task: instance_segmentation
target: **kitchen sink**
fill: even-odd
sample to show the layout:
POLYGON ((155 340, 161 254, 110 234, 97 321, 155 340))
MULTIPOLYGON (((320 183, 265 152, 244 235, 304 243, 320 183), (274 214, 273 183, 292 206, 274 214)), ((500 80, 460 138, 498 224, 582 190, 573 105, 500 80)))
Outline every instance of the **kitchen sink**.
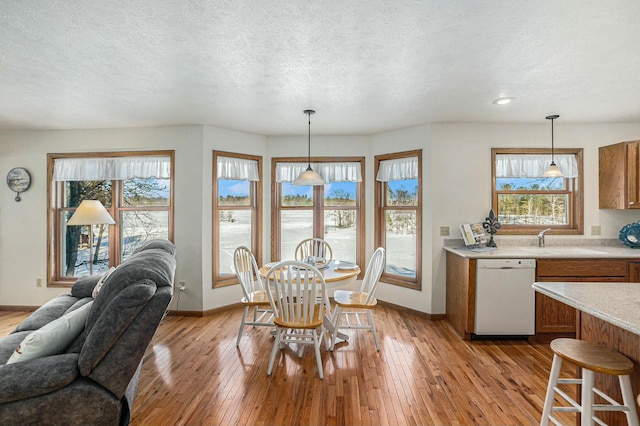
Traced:
POLYGON ((591 256, 604 255, 608 253, 600 251, 594 249, 579 247, 566 247, 560 246, 558 247, 540 247, 522 248, 520 249, 528 254, 537 255, 543 255, 548 256, 548 255, 571 256, 591 256))

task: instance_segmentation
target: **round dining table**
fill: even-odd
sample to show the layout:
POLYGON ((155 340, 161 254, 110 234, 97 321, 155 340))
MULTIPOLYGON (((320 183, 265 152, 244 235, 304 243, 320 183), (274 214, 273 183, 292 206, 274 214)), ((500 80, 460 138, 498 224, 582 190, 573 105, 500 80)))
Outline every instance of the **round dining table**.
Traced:
MULTIPOLYGON (((329 296, 332 296, 335 289, 347 286, 355 281, 361 271, 359 267, 351 263, 332 260, 323 267, 316 266, 324 278, 329 296)), ((279 262, 270 262, 261 267, 259 271, 262 278, 265 278, 269 270, 279 262)))
MULTIPOLYGON (((325 281, 327 292, 329 296, 333 296, 333 291, 353 283, 361 272, 359 266, 352 263, 333 260, 323 267, 316 266, 323 276, 325 281)), ((344 341, 348 340, 349 336, 341 332, 336 330, 334 312, 330 305, 328 315, 325 316, 323 324, 326 329, 332 334, 336 333, 337 338, 344 341)), ((269 270, 279 262, 270 262, 261 267, 259 272, 263 279, 267 277, 269 270)))

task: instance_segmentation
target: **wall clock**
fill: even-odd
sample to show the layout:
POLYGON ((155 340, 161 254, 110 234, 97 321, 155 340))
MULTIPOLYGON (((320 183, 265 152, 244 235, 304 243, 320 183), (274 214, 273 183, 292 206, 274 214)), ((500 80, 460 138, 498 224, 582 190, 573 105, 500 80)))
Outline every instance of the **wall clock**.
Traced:
POLYGON ((11 190, 17 193, 15 200, 17 202, 21 201, 20 194, 28 189, 31 183, 31 177, 29 173, 25 168, 21 167, 17 167, 12 169, 8 172, 6 180, 8 185, 11 190))

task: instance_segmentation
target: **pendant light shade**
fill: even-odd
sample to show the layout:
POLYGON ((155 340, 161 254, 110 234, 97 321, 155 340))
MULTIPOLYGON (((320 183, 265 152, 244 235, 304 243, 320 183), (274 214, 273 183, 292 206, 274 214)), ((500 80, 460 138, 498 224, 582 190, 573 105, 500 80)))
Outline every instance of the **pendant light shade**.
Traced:
POLYGON ((545 118, 551 120, 551 132, 552 138, 551 157, 551 163, 542 176, 546 177, 562 177, 563 174, 560 168, 555 164, 554 157, 554 139, 553 124, 555 119, 559 118, 559 115, 550 115, 545 118))
POLYGON ((313 110, 304 110, 304 113, 308 115, 308 165, 307 169, 296 178, 292 183, 293 185, 306 186, 324 185, 326 183, 320 174, 313 170, 310 164, 310 116, 316 112, 313 110))

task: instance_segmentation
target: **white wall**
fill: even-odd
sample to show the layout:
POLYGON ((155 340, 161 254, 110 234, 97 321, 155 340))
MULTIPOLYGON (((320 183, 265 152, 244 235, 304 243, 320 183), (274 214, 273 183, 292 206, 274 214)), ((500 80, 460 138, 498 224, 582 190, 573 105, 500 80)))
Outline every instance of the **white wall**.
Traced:
MULTIPOLYGON (((68 288, 46 288, 47 231, 46 227, 47 209, 47 153, 60 153, 135 150, 175 150, 176 171, 175 188, 175 243, 177 247, 178 266, 175 280, 183 280, 201 285, 202 277, 202 239, 200 227, 191 225, 200 223, 202 215, 202 126, 176 126, 169 127, 97 130, 41 131, 0 131, 0 170, 6 174, 11 168, 19 166, 27 168, 32 176, 32 184, 29 190, 23 194, 21 202, 14 202, 15 195, 4 184, 0 192, 0 305, 13 305, 36 306, 44 303, 56 295, 68 293, 68 288), (40 277, 43 281, 43 287, 37 287, 35 281, 40 277)), ((202 300, 195 300, 184 309, 202 310, 202 300)))
MULTIPOLYGON (((538 125, 472 124, 433 124, 433 160, 432 164, 433 194, 433 257, 432 262, 434 273, 432 313, 445 313, 445 257, 442 249, 444 237, 439 237, 439 226, 448 226, 452 229, 450 238, 460 239, 459 224, 485 220, 491 207, 491 147, 550 147, 550 124, 546 122, 538 125)), ((556 122, 554 126, 554 142, 556 148, 584 148, 584 171, 585 235, 560 238, 617 238, 620 228, 625 224, 640 220, 638 212, 603 210, 598 209, 598 147, 623 141, 640 139, 640 124, 603 124, 575 125, 556 122), (601 225, 602 236, 590 237, 591 225, 601 225)), ((549 242, 558 237, 547 236, 549 242)), ((500 236, 499 231, 495 238, 509 238, 500 236)))
MULTIPOLYGON (((263 244, 265 259, 270 259, 271 157, 305 157, 307 152, 307 135, 296 137, 267 137, 206 126, 174 126, 153 128, 63 131, 0 131, 0 170, 6 174, 12 167, 25 166, 32 174, 32 185, 19 203, 14 201, 15 195, 4 184, 0 190, 0 305, 39 305, 68 290, 35 286, 37 278, 46 279, 46 189, 46 153, 172 149, 176 150, 175 234, 178 262, 176 281, 187 281, 187 290, 180 295, 178 309, 186 311, 204 311, 238 302, 241 290, 236 286, 213 290, 211 286, 212 262, 211 191, 212 149, 263 156, 264 189, 263 244)), ((445 270, 443 240, 438 231, 440 226, 450 226, 452 239, 459 239, 458 224, 484 220, 491 206, 490 147, 548 147, 550 143, 549 122, 537 125, 448 123, 418 126, 369 136, 336 136, 312 137, 311 156, 365 156, 366 259, 373 253, 373 159, 375 155, 417 149, 423 149, 423 279, 421 292, 382 284, 378 296, 382 300, 432 314, 445 314, 445 270)), ((591 225, 601 225, 602 238, 617 238, 620 227, 640 219, 638 212, 598 210, 597 147, 622 141, 640 139, 640 123, 575 125, 558 122, 554 124, 556 147, 583 147, 585 155, 585 228, 588 234, 574 238, 589 237, 591 225)), ((175 297, 172 309, 179 301, 175 297)))

